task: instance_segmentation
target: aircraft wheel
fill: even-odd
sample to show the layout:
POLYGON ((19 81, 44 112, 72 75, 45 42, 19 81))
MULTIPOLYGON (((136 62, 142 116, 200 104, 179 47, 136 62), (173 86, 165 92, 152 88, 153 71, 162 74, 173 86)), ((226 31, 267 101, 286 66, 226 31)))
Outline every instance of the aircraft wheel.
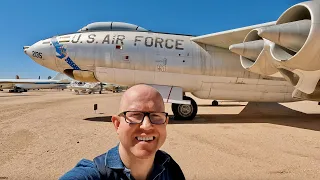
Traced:
POLYGON ((183 100, 191 100, 191 105, 185 104, 178 104, 172 103, 172 105, 171 107, 174 115, 174 119, 177 120, 193 120, 197 113, 198 108, 196 102, 191 98, 187 96, 185 96, 184 95, 183 100))
POLYGON ((213 100, 212 102, 212 106, 218 106, 219 103, 217 102, 219 101, 213 100))

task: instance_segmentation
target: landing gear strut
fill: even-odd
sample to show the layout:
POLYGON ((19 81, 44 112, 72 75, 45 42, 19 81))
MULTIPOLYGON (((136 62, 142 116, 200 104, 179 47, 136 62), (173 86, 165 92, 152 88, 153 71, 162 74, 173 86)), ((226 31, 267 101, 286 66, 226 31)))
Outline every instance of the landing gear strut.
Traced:
POLYGON ((212 106, 218 106, 219 103, 217 102, 219 101, 213 100, 212 102, 212 106))
POLYGON ((178 104, 172 103, 172 105, 171 107, 174 115, 174 119, 177 120, 193 120, 197 113, 198 107, 195 101, 191 98, 187 96, 185 96, 184 95, 183 100, 191 100, 191 105, 185 104, 178 104))

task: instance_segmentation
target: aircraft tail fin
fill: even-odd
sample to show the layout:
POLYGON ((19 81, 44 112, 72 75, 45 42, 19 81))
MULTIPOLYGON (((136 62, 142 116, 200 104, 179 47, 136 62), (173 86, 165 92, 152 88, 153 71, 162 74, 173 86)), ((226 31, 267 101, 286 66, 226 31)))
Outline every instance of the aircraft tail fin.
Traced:
POLYGON ((52 78, 52 80, 63 80, 68 79, 70 78, 66 75, 62 73, 58 73, 57 75, 52 78))
POLYGON ((20 79, 19 75, 16 75, 16 79, 20 79))

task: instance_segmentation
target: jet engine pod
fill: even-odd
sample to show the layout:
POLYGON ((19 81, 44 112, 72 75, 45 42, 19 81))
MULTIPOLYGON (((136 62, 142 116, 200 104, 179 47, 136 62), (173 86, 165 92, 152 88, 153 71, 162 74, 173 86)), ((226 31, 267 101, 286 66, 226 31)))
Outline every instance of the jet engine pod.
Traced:
POLYGON ((64 73, 71 78, 82 82, 99 82, 96 78, 94 74, 95 73, 91 71, 75 70, 71 69, 68 69, 64 70, 64 73))
POLYGON ((275 25, 261 28, 258 29, 260 36, 271 41, 271 54, 276 61, 276 63, 280 66, 292 69, 299 69, 305 71, 313 71, 320 70, 320 63, 319 59, 320 55, 320 6, 319 2, 313 1, 309 1, 294 5, 287 10, 280 16, 275 25))
POLYGON ((273 62, 272 57, 270 53, 269 45, 270 41, 262 39, 258 34, 258 32, 256 29, 252 29, 247 35, 242 43, 231 45, 229 48, 229 50, 239 55, 240 55, 241 66, 251 72, 264 75, 270 75, 274 74, 278 72, 277 70, 272 63, 273 62))
POLYGON ((300 100, 305 100, 320 101, 320 89, 319 87, 311 94, 307 94, 297 89, 294 90, 292 94, 292 97, 300 100))

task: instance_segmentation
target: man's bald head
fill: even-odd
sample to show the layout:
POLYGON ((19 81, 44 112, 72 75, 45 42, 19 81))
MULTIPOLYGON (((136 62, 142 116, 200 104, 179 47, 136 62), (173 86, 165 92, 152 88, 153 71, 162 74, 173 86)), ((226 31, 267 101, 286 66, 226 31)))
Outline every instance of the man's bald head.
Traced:
POLYGON ((148 111, 154 111, 163 112, 165 109, 163 99, 160 93, 154 88, 150 86, 142 84, 138 85, 136 85, 128 89, 123 95, 120 102, 120 109, 119 107, 120 112, 129 110, 148 111))

